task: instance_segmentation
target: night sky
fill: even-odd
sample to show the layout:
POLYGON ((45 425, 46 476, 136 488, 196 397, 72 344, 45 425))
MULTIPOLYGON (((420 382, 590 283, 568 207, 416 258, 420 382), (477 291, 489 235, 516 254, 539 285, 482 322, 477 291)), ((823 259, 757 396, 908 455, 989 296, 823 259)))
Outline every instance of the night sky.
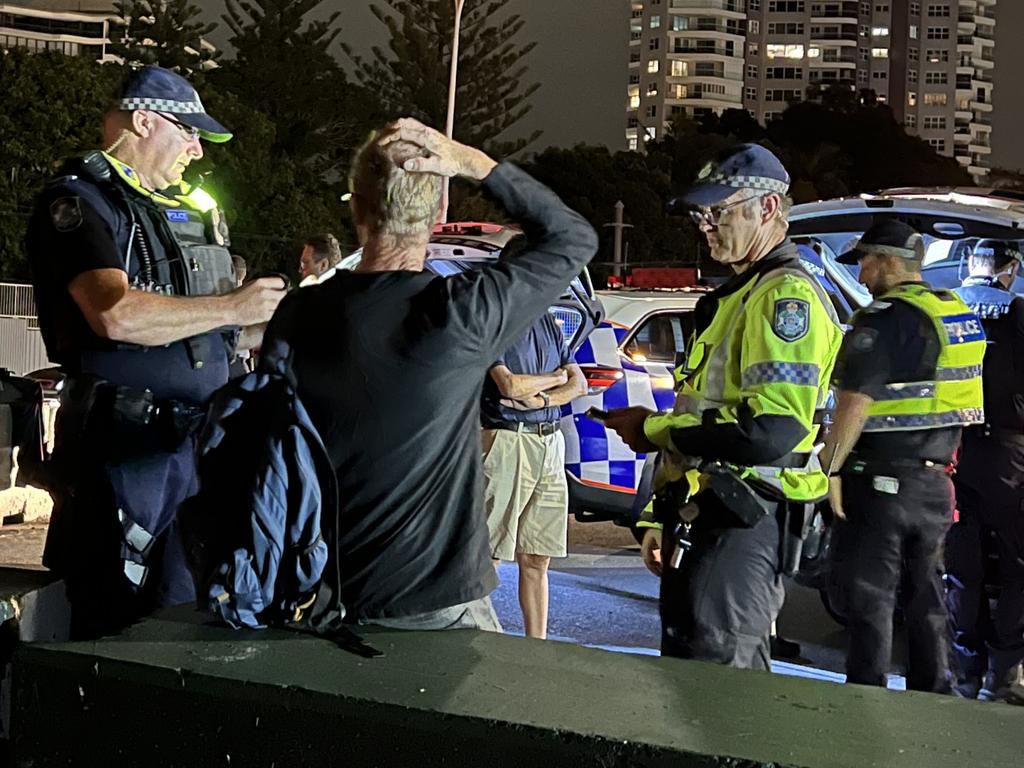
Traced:
MULTIPOLYGON (((538 127, 545 133, 531 149, 538 150, 550 145, 570 146, 577 143, 603 144, 615 149, 624 149, 624 110, 628 48, 628 3, 624 0, 506 0, 509 11, 521 14, 526 22, 519 38, 538 42, 528 59, 530 79, 542 83, 533 100, 533 111, 519 124, 524 134, 538 127)), ((1024 88, 1014 82, 1024 70, 1024 51, 1019 34, 1024 31, 1024 3, 1019 0, 1001 0, 996 8, 997 21, 993 165, 1011 168, 1024 168, 1024 144, 1016 128, 1024 117, 1024 88)), ((367 52, 371 44, 384 42, 383 28, 369 12, 369 3, 352 0, 324 0, 323 9, 341 9, 342 37, 348 41, 363 41, 367 52)), ((215 42, 223 45, 227 27, 223 24, 213 36, 215 42)))

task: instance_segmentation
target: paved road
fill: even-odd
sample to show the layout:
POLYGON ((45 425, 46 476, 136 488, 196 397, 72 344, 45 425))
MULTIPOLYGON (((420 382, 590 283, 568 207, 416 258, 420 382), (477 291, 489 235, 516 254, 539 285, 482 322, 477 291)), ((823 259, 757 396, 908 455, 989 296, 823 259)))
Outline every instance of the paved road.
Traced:
MULTIPOLYGON (((629 532, 608 523, 570 523, 570 557, 554 562, 550 580, 551 593, 549 635, 551 639, 608 647, 627 652, 656 653, 661 638, 657 604, 658 581, 641 564, 639 549, 629 532)), ((787 599, 778 624, 782 635, 801 643, 801 657, 793 660, 778 660, 777 671, 835 680, 842 680, 845 634, 826 612, 817 593, 788 582, 787 599)), ((522 622, 517 600, 517 568, 512 564, 503 564, 499 569, 500 585, 492 598, 506 631, 522 633, 522 622)), ((890 687, 902 688, 901 658, 898 654, 890 687)))

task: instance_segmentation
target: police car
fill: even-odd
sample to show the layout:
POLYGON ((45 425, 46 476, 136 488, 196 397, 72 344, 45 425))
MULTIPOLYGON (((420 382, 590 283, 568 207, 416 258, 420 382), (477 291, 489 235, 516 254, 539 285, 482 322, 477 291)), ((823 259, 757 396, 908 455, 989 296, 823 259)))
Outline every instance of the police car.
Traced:
MULTIPOLYGON (((566 468, 570 483, 570 509, 579 520, 609 520, 631 526, 640 510, 635 503, 636 490, 650 475, 649 457, 631 452, 616 435, 585 415, 590 406, 605 409, 637 405, 659 410, 671 409, 674 361, 685 355, 685 344, 693 328, 691 313, 700 294, 695 292, 658 292, 598 291, 607 315, 575 355, 590 384, 588 395, 563 408, 561 427, 566 439, 566 468)), ((789 234, 799 246, 803 266, 820 281, 844 324, 855 310, 872 302, 871 294, 857 282, 857 268, 838 264, 835 258, 851 249, 864 231, 880 218, 897 218, 923 233, 927 248, 923 275, 934 287, 956 287, 966 274, 966 256, 979 237, 1024 241, 1024 194, 989 190, 950 190, 898 189, 876 194, 804 204, 792 208, 789 234)), ((1019 278, 1015 287, 1024 294, 1024 281, 1019 278)))
MULTIPOLYGON (((496 261, 503 251, 524 234, 518 226, 473 222, 437 224, 428 245, 425 268, 443 277, 471 270, 496 261)), ((584 269, 549 310, 556 319, 571 351, 576 351, 592 330, 602 321, 603 310, 598 300, 588 271, 584 269)), ((341 261, 337 269, 355 269, 361 261, 362 250, 358 249, 341 261)))

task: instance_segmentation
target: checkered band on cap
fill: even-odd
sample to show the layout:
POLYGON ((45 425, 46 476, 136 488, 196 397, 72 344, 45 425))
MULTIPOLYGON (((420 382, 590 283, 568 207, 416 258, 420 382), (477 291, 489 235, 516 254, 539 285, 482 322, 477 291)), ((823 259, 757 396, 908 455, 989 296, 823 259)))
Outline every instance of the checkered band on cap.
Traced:
POLYGON ((205 109, 197 94, 192 101, 185 101, 155 98, 144 98, 140 97, 124 98, 120 99, 120 107, 122 111, 149 110, 174 114, 205 114, 205 109))
POLYGON ((788 182, 764 176, 752 176, 748 175, 734 176, 721 173, 716 173, 700 180, 700 184, 718 184, 738 189, 758 189, 781 194, 786 194, 791 186, 788 182))

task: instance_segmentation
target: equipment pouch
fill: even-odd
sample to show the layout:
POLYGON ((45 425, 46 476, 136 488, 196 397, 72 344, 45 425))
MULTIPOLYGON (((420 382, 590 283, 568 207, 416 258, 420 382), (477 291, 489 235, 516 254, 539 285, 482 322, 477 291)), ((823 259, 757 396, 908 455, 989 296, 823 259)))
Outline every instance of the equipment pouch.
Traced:
POLYGON ((764 517, 777 507, 777 503, 764 499, 734 470, 716 462, 705 462, 699 469, 710 479, 710 490, 744 527, 753 527, 764 517))

